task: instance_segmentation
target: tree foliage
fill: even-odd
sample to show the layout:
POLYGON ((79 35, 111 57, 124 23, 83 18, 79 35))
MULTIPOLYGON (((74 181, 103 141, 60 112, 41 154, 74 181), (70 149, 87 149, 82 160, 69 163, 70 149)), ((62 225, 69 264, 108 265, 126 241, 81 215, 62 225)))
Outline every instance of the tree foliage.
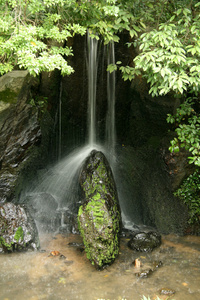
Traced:
MULTIPOLYGON (((168 20, 159 24, 157 28, 154 28, 141 34, 138 40, 133 42, 134 46, 139 46, 139 53, 133 61, 133 68, 121 68, 124 74, 124 79, 131 79, 136 75, 143 74, 150 85, 150 92, 153 96, 164 95, 172 91, 178 94, 182 94, 188 91, 198 93, 200 88, 200 67, 199 63, 200 53, 200 43, 199 39, 200 31, 200 17, 199 13, 194 15, 193 10, 186 8, 180 8, 172 14, 168 20)), ((198 9, 200 2, 194 6, 198 9)))
POLYGON ((199 194, 200 188, 200 171, 198 170, 197 170, 186 179, 184 181, 182 185, 175 193, 175 195, 182 199, 187 206, 189 210, 189 223, 192 224, 199 224, 200 222, 200 192, 199 194))
POLYGON ((171 9, 173 9, 172 5, 168 8, 166 0, 157 1, 153 0, 131 0, 127 1, 123 0, 50 0, 0 0, 0 55, 1 59, 0 68, 0 75, 12 70, 17 64, 20 68, 27 68, 32 75, 36 75, 43 71, 50 71, 56 68, 60 70, 62 75, 68 75, 74 71, 67 63, 67 57, 73 54, 68 42, 71 37, 76 34, 84 35, 88 28, 91 35, 96 37, 101 36, 107 44, 111 40, 118 42, 119 38, 118 34, 124 30, 128 31, 131 38, 138 37, 146 28, 146 24, 154 26, 156 21, 165 20, 171 9))
POLYGON ((74 54, 68 42, 71 37, 76 34, 84 35, 88 28, 91 35, 97 38, 100 34, 107 44, 110 40, 119 41, 117 33, 123 30, 129 30, 132 37, 139 31, 139 26, 144 26, 141 21, 136 27, 136 18, 132 12, 131 6, 132 0, 127 7, 125 1, 107 0, 96 1, 90 0, 81 1, 71 0, 1 0, 0 5, 0 55, 1 59, 0 64, 0 75, 12 70, 17 64, 20 68, 28 69, 32 75, 36 75, 43 71, 51 71, 55 69, 59 69, 62 75, 70 75, 73 71, 72 67, 67 64, 67 57, 74 54))

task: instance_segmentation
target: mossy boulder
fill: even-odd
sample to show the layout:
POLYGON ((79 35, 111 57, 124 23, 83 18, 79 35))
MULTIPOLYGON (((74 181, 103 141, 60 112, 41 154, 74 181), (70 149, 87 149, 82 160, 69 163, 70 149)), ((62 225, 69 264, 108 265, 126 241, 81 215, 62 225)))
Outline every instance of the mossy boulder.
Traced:
POLYGON ((106 265, 112 264, 119 252, 119 236, 121 221, 121 216, 117 193, 116 187, 112 172, 107 160, 103 153, 95 150, 94 149, 86 159, 82 167, 79 179, 81 188, 83 193, 82 204, 79 209, 78 218, 79 229, 82 236, 87 257, 97 269, 101 269, 106 265))
POLYGON ((0 253, 7 252, 22 250, 26 250, 30 248, 34 250, 38 249, 39 245, 39 241, 37 229, 34 221, 28 213, 25 208, 19 205, 16 205, 12 203, 4 203, 0 208, 0 253))

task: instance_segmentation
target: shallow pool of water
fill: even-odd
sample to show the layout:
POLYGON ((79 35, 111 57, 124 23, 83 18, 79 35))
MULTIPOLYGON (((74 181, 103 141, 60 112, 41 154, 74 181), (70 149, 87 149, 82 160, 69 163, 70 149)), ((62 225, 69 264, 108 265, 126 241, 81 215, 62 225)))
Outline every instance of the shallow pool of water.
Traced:
POLYGON ((54 236, 46 235, 41 236, 41 251, 35 252, 4 254, 0 254, 0 300, 38 300, 42 299, 55 300, 68 300, 81 299, 79 300, 115 299, 140 300, 143 295, 148 296, 155 300, 158 295, 162 299, 189 300, 200 300, 200 237, 191 236, 181 237, 170 235, 162 237, 162 245, 151 253, 135 253, 127 247, 128 238, 122 238, 119 256, 111 266, 101 271, 97 271, 90 263, 87 259, 85 253, 80 245, 82 241, 80 236, 71 234, 67 235, 59 235, 54 236), (137 278, 136 273, 152 268, 155 262, 161 262, 162 266, 158 267, 148 278, 137 278), (174 290, 175 294, 171 296, 163 295, 159 292, 161 288, 166 288, 174 290), (142 266, 137 268, 133 262, 137 257, 140 261, 142 266), (51 251, 58 251, 60 253, 52 252, 57 255, 50 255, 51 251))

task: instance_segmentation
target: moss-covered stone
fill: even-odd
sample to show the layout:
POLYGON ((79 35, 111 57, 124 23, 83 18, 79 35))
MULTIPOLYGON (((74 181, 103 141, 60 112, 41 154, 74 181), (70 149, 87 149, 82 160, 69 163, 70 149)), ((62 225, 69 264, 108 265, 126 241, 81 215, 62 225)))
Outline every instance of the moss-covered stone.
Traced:
POLYGON ((8 252, 20 250, 27 250, 28 248, 35 249, 39 249, 39 241, 37 229, 35 223, 29 214, 25 209, 25 208, 19 205, 16 205, 12 203, 6 203, 2 206, 0 206, 0 252, 8 252))
POLYGON ((78 218, 79 229, 83 239, 83 240, 87 257, 93 265, 100 269, 114 261, 119 251, 119 235, 121 218, 116 188, 111 169, 103 153, 93 150, 90 155, 86 160, 83 166, 80 176, 80 184, 82 188, 84 199, 83 204, 79 207, 78 218))

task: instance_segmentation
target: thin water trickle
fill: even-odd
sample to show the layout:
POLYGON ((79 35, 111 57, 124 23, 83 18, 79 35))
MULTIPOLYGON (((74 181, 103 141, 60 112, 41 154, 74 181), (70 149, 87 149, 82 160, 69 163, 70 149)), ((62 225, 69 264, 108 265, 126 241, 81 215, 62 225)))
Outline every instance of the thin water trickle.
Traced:
POLYGON ((89 36, 89 30, 88 33, 88 132, 89 136, 88 138, 88 142, 91 147, 94 147, 94 144, 96 144, 96 100, 97 80, 97 76, 98 62, 97 58, 98 40, 89 36))
MULTIPOLYGON (((107 92, 108 104, 106 122, 106 148, 109 149, 109 157, 110 159, 114 157, 115 157, 115 146, 116 142, 115 123, 115 84, 116 86, 115 79, 115 71, 111 73, 107 71, 107 92)), ((107 54, 108 60, 108 65, 113 64, 115 64, 115 53, 114 42, 110 42, 108 45, 108 56, 107 54)))

